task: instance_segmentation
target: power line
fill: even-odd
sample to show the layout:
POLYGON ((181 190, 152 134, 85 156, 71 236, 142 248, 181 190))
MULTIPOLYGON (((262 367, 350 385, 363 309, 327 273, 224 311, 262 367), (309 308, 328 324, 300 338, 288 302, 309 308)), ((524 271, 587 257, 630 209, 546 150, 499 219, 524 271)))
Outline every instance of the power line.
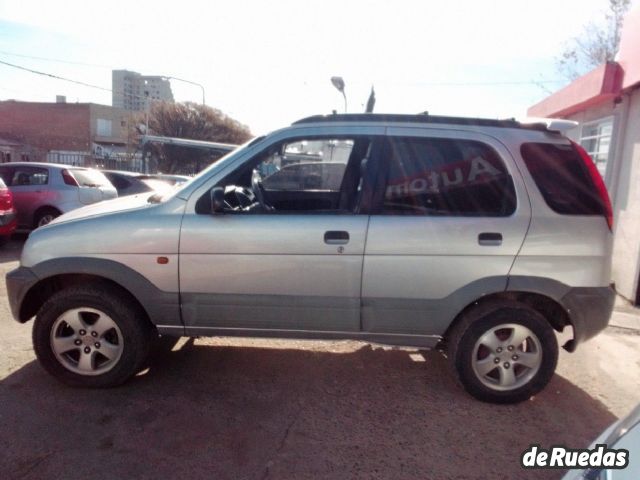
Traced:
MULTIPOLYGON (((564 80, 524 80, 522 81, 504 81, 482 82, 393 82, 393 84, 404 85, 427 86, 490 86, 513 85, 536 85, 545 84, 564 83, 564 80)), ((118 70, 117 68, 107 65, 64 60, 60 59, 22 54, 0 50, 0 54, 45 61, 56 62, 67 64, 118 70)), ((201 85, 191 81, 183 80, 188 83, 192 83, 199 86, 201 85)), ((179 81, 180 79, 176 77, 167 76, 167 78, 174 78, 179 81)))
POLYGON ((133 97, 141 99, 148 99, 148 97, 131 93, 123 93, 115 92, 111 89, 87 83, 82 81, 70 79, 53 74, 32 69, 0 60, 0 64, 4 65, 31 73, 56 79, 76 84, 87 87, 96 89, 114 94, 119 96, 128 97, 133 97))
POLYGON ((40 75, 52 78, 69 82, 87 87, 98 89, 103 91, 112 92, 112 90, 107 88, 87 83, 82 81, 76 80, 71 79, 48 73, 35 70, 25 67, 0 60, 0 64, 1 64, 21 70, 40 75))
POLYGON ((112 66, 107 65, 86 63, 84 62, 66 60, 29 55, 16 53, 0 50, 0 54, 12 56, 37 60, 44 61, 55 62, 73 65, 85 66, 97 68, 114 69, 112 66))

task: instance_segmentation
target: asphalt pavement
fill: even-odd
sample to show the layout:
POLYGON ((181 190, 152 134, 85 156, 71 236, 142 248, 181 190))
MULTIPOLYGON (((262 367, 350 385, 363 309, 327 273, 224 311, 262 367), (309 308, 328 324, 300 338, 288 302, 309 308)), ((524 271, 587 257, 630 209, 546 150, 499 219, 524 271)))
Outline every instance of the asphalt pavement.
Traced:
MULTIPOLYGON (((561 352, 557 374, 543 393, 520 405, 500 406, 481 403, 468 396, 454 381, 445 359, 438 353, 378 347, 358 342, 283 341, 222 338, 183 340, 170 352, 153 358, 148 369, 122 387, 105 390, 87 390, 65 387, 46 374, 35 361, 30 338, 31 324, 20 325, 10 318, 3 275, 16 266, 22 242, 12 240, 0 253, 0 479, 73 478, 112 479, 209 478, 221 479, 380 478, 560 478, 562 471, 523 471, 520 466, 520 455, 532 442, 547 447, 560 444, 576 448, 587 446, 603 429, 640 401, 640 332, 632 324, 612 326, 571 354, 561 352)), ((638 317, 633 307, 621 313, 638 317)))

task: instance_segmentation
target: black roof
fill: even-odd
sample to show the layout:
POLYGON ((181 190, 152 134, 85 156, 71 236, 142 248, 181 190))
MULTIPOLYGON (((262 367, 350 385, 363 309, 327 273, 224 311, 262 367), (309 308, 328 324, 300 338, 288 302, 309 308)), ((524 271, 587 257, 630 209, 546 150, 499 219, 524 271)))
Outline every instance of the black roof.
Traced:
POLYGON ((341 114, 319 115, 312 116, 301 119, 293 123, 293 125, 312 123, 333 122, 386 122, 409 123, 442 124, 464 125, 494 127, 511 128, 518 128, 540 130, 547 130, 546 125, 542 123, 522 124, 514 119, 503 119, 505 120, 464 117, 434 116, 427 113, 417 114, 387 114, 359 113, 357 114, 341 114))

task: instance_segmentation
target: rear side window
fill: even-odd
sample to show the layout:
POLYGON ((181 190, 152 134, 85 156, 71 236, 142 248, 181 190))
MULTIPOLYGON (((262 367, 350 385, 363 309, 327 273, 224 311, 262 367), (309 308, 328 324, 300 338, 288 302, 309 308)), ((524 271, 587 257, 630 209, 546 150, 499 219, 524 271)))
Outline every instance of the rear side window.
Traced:
POLYGON ((521 153, 526 165, 543 197, 550 208, 557 213, 572 215, 600 215, 605 213, 605 208, 601 199, 582 158, 572 145, 565 145, 541 143, 524 143, 521 148, 521 153))
POLYGON ((511 215, 516 209, 516 197, 513 181, 499 155, 489 146, 480 142, 468 140, 433 138, 413 138, 391 137, 390 142, 382 214, 400 215, 463 216, 479 216, 498 217, 511 215))
POLYGON ((46 185, 48 182, 48 170, 44 168, 30 167, 24 167, 18 166, 13 169, 10 176, 3 175, 5 182, 8 186, 31 186, 46 185))

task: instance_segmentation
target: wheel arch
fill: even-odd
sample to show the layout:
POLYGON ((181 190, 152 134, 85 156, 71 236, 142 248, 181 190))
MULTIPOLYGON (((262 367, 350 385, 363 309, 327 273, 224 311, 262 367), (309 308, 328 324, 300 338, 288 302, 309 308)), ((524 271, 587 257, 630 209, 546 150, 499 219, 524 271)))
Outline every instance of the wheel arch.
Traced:
MULTIPOLYGON (((450 335, 451 331, 459 324, 467 313, 478 308, 483 308, 495 303, 498 304, 502 302, 517 302, 529 307, 541 314, 557 332, 563 332, 565 327, 569 326, 573 327, 569 314, 559 301, 543 293, 521 290, 515 291, 507 291, 497 292, 485 295, 475 300, 468 304, 458 313, 442 335, 443 342, 445 342, 450 335)), ((575 350, 575 339, 573 338, 562 345, 566 350, 571 352, 575 350)))
POLYGON ((114 290, 121 296, 132 302, 144 312, 148 320, 148 313, 140 301, 128 290, 118 283, 110 279, 96 275, 88 274, 65 273, 51 276, 43 279, 39 281, 28 290, 23 299, 19 313, 21 322, 25 322, 35 316, 42 306, 53 294, 65 289, 76 286, 85 285, 94 285, 102 288, 114 290))
POLYGON ((19 312, 19 321, 24 323, 33 317, 48 298, 54 293, 62 289, 81 284, 93 283, 108 286, 115 289, 124 296, 137 304, 146 315, 150 323, 183 327, 180 313, 179 296, 178 292, 165 292, 159 289, 145 277, 136 271, 125 265, 112 260, 82 257, 73 257, 48 260, 31 268, 38 281, 28 289, 20 303, 19 312))
POLYGON ((32 215, 31 222, 31 228, 38 228, 38 223, 40 216, 49 211, 52 212, 58 216, 62 215, 64 213, 60 209, 51 205, 42 205, 35 210, 32 215))

